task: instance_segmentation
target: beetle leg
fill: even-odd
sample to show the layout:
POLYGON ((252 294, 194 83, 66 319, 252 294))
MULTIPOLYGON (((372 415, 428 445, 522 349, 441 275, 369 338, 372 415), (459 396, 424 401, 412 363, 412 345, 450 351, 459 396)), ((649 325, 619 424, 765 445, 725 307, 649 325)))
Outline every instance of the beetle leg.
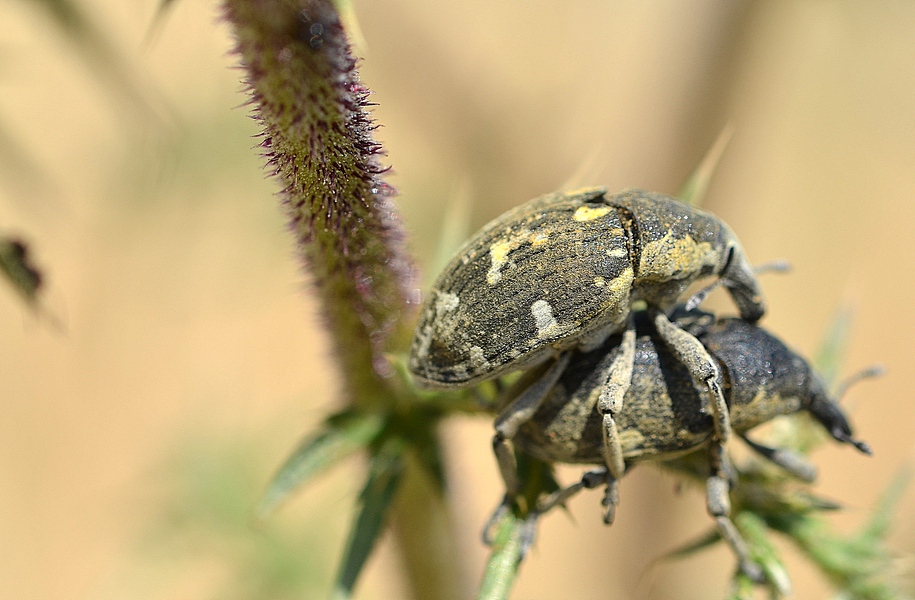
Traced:
POLYGON ((494 425, 498 434, 505 438, 510 439, 515 436, 521 425, 526 422, 533 416, 556 383, 569 363, 571 353, 562 353, 543 375, 505 408, 497 417, 494 425))
MULTIPOLYGON (((530 513, 522 526, 520 538, 522 557, 536 540, 536 524, 540 516, 558 506, 563 505, 572 497, 584 489, 592 489, 607 481, 608 471, 606 467, 586 471, 578 482, 556 491, 541 499, 530 513)), ((510 511, 510 499, 506 496, 486 522, 483 531, 482 537, 485 544, 491 546, 494 540, 493 534, 499 521, 510 511)))
POLYGON ((515 457, 511 447, 508 443, 506 439, 497 433, 493 438, 492 443, 493 448, 500 474, 506 489, 505 497, 503 502, 507 507, 520 491, 520 483, 517 473, 517 466, 515 457))
POLYGON ((636 333, 634 326, 631 322, 623 335, 620 345, 614 350, 616 354, 608 368, 605 382, 598 400, 598 408, 602 417, 603 447, 605 460, 611 476, 615 479, 621 478, 625 471, 625 466, 616 423, 614 418, 622 409, 624 397, 631 384, 635 350, 636 333))
POLYGON ((722 443, 726 442, 730 436, 731 427, 728 408, 719 383, 719 370, 714 360, 699 340, 694 336, 672 323, 662 311, 653 309, 653 320, 656 328, 665 342, 687 368, 695 380, 702 382, 709 388, 710 404, 715 429, 716 439, 722 443))
POLYGON ((816 479, 817 473, 816 467, 803 458, 800 454, 787 449, 774 448, 760 444, 750 439, 745 435, 740 436, 750 447, 753 450, 799 479, 808 483, 812 482, 816 479))
MULTIPOLYGON (((690 311, 696 309, 708 296, 713 291, 723 285, 728 288, 730 281, 726 278, 719 278, 698 291, 684 303, 685 310, 690 311)), ((764 264, 753 266, 751 271, 756 275, 772 272, 783 273, 790 270, 790 264, 784 260, 776 260, 764 264)))
POLYGON ((481 536, 483 543, 488 546, 492 546, 495 539, 493 535, 497 524, 508 514, 511 502, 507 495, 505 495, 493 513, 488 519, 484 525, 481 536))
MULTIPOLYGON (((487 521, 482 532, 482 540, 486 546, 492 546, 495 540, 494 532, 496 531, 499 523, 510 511, 511 500, 506 495, 496 509, 487 521)), ((536 539, 536 530, 537 520, 542 512, 534 509, 527 517, 522 524, 519 537, 520 549, 520 557, 523 558, 536 539)))
POLYGON ((542 499, 537 505, 536 512, 539 516, 559 505, 563 505, 572 497, 584 489, 592 489, 599 486, 607 480, 608 470, 604 467, 585 472, 579 481, 566 487, 556 491, 542 499))
POLYGON ((619 479, 614 477, 608 473, 606 480, 606 486, 605 495, 602 501, 604 508, 603 520, 606 525, 610 525, 614 522, 616 507, 619 503, 619 479))
POLYGON ((520 491, 515 458, 508 441, 516 435, 519 428, 534 415, 558 380, 568 364, 571 353, 564 353, 558 357, 554 363, 541 377, 514 400, 499 414, 494 423, 495 433, 492 444, 502 478, 505 484, 507 497, 513 499, 520 491))
POLYGON ((762 568, 750 558, 748 547, 730 517, 731 507, 729 493, 730 485, 729 480, 730 466, 724 446, 718 442, 710 446, 710 462, 711 472, 707 482, 707 510, 714 520, 719 533, 736 554, 741 572, 757 583, 763 583, 766 579, 762 568))
POLYGON ((602 503, 605 507, 604 522, 611 525, 615 517, 615 508, 619 502, 618 479, 612 476, 607 468, 603 467, 586 472, 578 482, 554 492, 540 501, 537 505, 535 512, 538 516, 550 510, 558 505, 563 505, 572 497, 584 489, 593 489, 605 482, 607 487, 602 503))
POLYGON ((707 297, 713 291, 724 284, 724 279, 719 278, 714 280, 714 281, 698 291, 683 304, 686 311, 691 311, 697 308, 707 297))

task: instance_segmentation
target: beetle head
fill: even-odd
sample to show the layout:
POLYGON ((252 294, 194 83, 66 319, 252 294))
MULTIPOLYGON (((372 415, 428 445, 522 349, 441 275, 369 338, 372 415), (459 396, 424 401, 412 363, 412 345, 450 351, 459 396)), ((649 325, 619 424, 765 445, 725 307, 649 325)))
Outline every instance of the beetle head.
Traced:
POLYGON ((738 308, 742 319, 752 322, 756 322, 764 315, 766 308, 762 291, 754 272, 735 234, 723 222, 721 234, 725 253, 725 262, 720 271, 720 276, 738 308))
POLYGON ((810 392, 806 400, 806 409, 823 425, 833 438, 841 442, 853 445, 860 451, 868 455, 872 454, 871 448, 864 442, 852 438, 852 430, 847 418, 837 403, 830 398, 818 377, 814 376, 810 386, 810 392))

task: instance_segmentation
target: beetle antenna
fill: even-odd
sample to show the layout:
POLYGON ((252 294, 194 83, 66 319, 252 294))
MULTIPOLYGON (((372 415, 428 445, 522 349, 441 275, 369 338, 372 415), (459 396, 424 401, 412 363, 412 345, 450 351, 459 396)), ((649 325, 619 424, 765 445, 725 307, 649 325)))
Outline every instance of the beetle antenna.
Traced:
POLYGON ((872 455, 873 453, 871 447, 866 443, 862 441, 854 439, 842 431, 834 429, 831 433, 836 440, 853 445, 857 449, 861 452, 867 455, 872 455))
MULTIPOLYGON (((727 285, 727 280, 723 278, 719 278, 697 292, 685 302, 684 307, 687 312, 694 310, 707 298, 710 293, 722 285, 727 285)), ((783 273, 790 270, 790 263, 786 260, 780 259, 753 267, 754 274, 768 273, 771 272, 783 273)))
POLYGON ((709 294, 724 283, 723 279, 719 278, 697 292, 685 302, 684 307, 687 312, 694 310, 706 299, 709 294))
POLYGON ((840 400, 845 394, 851 386, 865 379, 874 377, 881 376, 885 373, 884 365, 876 364, 861 370, 853 374, 840 382, 835 391, 835 397, 840 400))
POLYGON ((753 267, 754 274, 771 273, 769 272, 782 273, 790 271, 791 267, 790 263, 785 259, 778 259, 753 267))

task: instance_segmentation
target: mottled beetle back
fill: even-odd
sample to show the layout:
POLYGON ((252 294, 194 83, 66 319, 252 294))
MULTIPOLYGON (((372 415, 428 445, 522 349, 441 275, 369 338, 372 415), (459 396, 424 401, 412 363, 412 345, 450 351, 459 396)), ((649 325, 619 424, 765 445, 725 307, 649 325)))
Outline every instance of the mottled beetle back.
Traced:
POLYGON ((469 241, 445 269, 432 288, 416 330, 410 356, 410 369, 425 385, 458 385, 493 377, 506 370, 522 368, 543 358, 544 354, 574 346, 577 339, 602 326, 621 323, 627 315, 633 275, 629 254, 628 239, 617 210, 606 204, 605 189, 595 188, 572 193, 547 195, 516 208, 489 224, 469 241))

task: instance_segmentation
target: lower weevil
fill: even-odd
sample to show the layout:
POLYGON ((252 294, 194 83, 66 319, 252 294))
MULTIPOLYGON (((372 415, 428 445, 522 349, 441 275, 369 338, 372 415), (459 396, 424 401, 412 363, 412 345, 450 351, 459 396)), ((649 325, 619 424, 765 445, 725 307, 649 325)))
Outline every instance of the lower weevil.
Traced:
MULTIPOLYGON (((622 410, 616 415, 619 438, 626 469, 641 461, 671 459, 705 448, 708 453, 707 507, 721 535, 737 555, 742 571, 758 582, 762 578, 760 567, 751 561, 744 542, 729 517, 731 469, 724 446, 716 436, 707 395, 698 390, 689 371, 667 346, 642 313, 638 315, 633 371, 622 410)), ((807 362, 762 328, 738 319, 715 320, 710 314, 695 310, 681 313, 675 321, 703 343, 720 367, 720 384, 726 393, 733 431, 749 443, 751 448, 803 480, 813 481, 816 470, 793 452, 760 445, 746 437, 749 430, 776 417, 806 410, 838 441, 851 444, 870 455, 869 446, 854 439, 847 419, 807 362)), ((515 499, 521 488, 508 439, 521 451, 549 463, 605 464, 602 414, 599 405, 603 387, 622 350, 622 336, 614 335, 595 351, 569 354, 568 364, 547 390, 536 389, 544 383, 538 369, 525 375, 503 395, 513 404, 525 404, 528 395, 546 396, 525 420, 497 420, 494 448, 507 491, 505 500, 491 522, 515 499)), ((582 489, 607 485, 605 522, 612 523, 618 498, 618 478, 605 467, 586 473, 581 481, 544 499, 535 511, 535 515, 563 502, 582 489)))

